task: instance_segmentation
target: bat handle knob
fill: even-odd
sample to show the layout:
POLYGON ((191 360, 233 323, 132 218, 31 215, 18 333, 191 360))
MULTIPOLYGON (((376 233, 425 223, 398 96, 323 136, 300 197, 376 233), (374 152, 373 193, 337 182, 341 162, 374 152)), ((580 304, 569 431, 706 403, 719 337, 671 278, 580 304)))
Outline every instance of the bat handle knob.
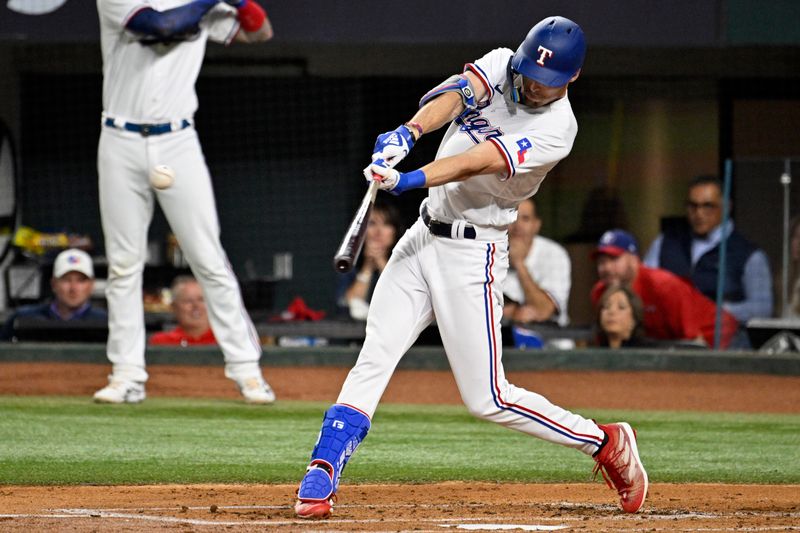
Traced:
POLYGON ((349 272, 352 268, 352 263, 346 258, 336 258, 334 261, 334 266, 336 271, 343 274, 349 272))

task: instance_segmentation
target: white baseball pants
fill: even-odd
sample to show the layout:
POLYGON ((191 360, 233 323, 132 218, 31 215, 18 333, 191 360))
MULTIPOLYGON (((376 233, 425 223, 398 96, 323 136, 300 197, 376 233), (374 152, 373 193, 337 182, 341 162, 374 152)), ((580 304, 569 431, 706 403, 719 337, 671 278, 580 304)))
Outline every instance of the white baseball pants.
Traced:
POLYGON ((148 377, 145 367, 145 331, 142 294, 142 277, 146 256, 148 230, 154 211, 154 190, 149 183, 149 169, 158 164, 170 165, 176 173, 174 184, 165 190, 156 190, 155 194, 195 276, 202 287, 212 329, 224 355, 227 376, 232 379, 261 375, 259 364, 261 349, 256 331, 244 307, 238 283, 220 242, 220 233, 212 184, 196 131, 191 127, 176 132, 145 137, 137 133, 102 127, 98 150, 98 166, 100 207, 109 272, 106 294, 109 311, 109 333, 107 352, 115 377, 144 383, 148 377))
POLYGON ((358 359, 345 381, 337 402, 353 406, 372 416, 397 364, 422 331, 435 317, 447 356, 463 401, 471 414, 548 441, 575 448, 587 454, 595 453, 603 441, 604 433, 594 422, 554 405, 540 395, 512 385, 506 380, 501 359, 501 323, 503 304, 502 285, 508 269, 507 241, 495 242, 437 237, 432 235, 419 219, 405 234, 395 248, 388 264, 378 281, 371 301, 366 329, 366 338, 358 359))

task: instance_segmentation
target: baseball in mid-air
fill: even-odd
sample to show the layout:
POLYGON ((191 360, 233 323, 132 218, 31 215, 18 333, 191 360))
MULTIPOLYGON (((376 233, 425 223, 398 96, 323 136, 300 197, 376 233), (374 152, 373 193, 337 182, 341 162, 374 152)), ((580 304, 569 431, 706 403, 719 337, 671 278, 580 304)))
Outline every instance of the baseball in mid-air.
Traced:
POLYGON ((174 182, 176 173, 169 165, 155 165, 151 170, 149 177, 150 184, 155 188, 161 190, 168 189, 174 182))

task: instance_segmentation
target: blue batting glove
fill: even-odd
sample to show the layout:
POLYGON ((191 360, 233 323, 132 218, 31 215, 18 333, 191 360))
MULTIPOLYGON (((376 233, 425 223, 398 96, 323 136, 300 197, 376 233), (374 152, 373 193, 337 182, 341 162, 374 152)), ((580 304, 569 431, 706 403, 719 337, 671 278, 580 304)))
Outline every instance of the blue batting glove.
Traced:
POLYGON ((409 153, 415 142, 413 135, 404 124, 392 131, 378 135, 373 151, 372 158, 373 161, 380 159, 386 162, 390 167, 394 167, 398 163, 409 153))

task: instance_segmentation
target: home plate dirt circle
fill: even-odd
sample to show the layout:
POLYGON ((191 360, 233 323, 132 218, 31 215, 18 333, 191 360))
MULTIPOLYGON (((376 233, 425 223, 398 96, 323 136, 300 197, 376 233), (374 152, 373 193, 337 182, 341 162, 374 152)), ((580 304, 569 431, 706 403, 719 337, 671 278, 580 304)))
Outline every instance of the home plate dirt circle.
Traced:
POLYGON ((1 487, 0 530, 9 531, 64 530, 78 532, 103 531, 209 531, 221 529, 238 532, 271 530, 302 531, 554 531, 562 529, 592 531, 800 531, 800 485, 653 484, 643 511, 635 515, 623 514, 616 505, 616 494, 600 483, 556 484, 448 483, 416 485, 343 485, 332 517, 324 521, 299 521, 291 511, 296 485, 197 485, 22 487, 1 487))

